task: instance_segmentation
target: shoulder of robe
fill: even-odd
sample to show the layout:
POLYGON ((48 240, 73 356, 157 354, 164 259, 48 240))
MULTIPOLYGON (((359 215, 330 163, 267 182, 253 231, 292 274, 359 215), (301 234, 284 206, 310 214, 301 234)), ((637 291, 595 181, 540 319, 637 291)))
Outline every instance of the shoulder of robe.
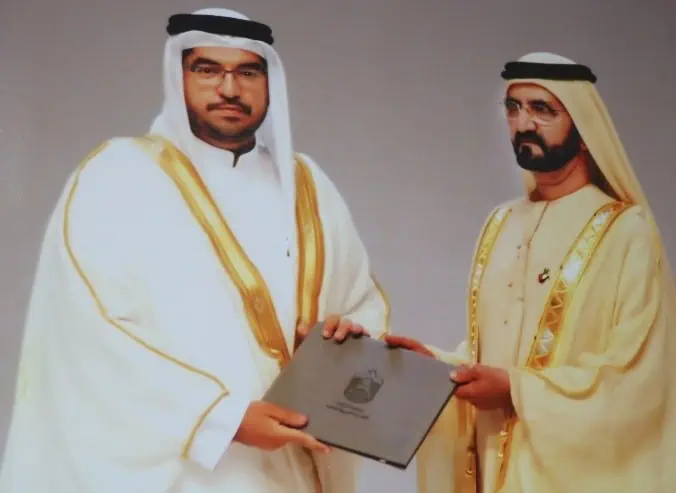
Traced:
POLYGON ((89 153, 72 173, 63 191, 63 199, 71 198, 70 212, 82 208, 93 208, 102 213, 118 215, 126 210, 131 210, 148 195, 151 185, 158 177, 158 168, 149 154, 136 144, 132 137, 116 137, 102 142, 89 153), (109 207, 115 209, 109 211, 109 207))
POLYGON ((154 162, 150 155, 139 146, 133 137, 115 137, 102 142, 92 150, 80 163, 76 172, 87 173, 91 178, 98 177, 103 179, 110 180, 114 183, 121 181, 130 182, 132 178, 143 175, 143 171, 155 167, 154 162))
POLYGON ((660 251, 652 224, 644 209, 639 205, 632 205, 618 216, 610 227, 601 245, 599 254, 604 258, 610 258, 627 266, 630 258, 642 265, 648 259, 652 258, 657 266, 660 262, 660 251))
POLYGON ((488 224, 491 218, 493 218, 499 211, 504 213, 511 210, 519 205, 523 202, 523 198, 518 198, 510 199, 492 207, 489 211, 485 218, 483 227, 485 228, 488 224))
POLYGON ((148 152, 136 143, 134 137, 115 137, 102 142, 92 150, 80 163, 72 174, 78 179, 78 189, 94 187, 101 192, 107 190, 120 192, 124 190, 128 193, 133 191, 138 186, 143 186, 145 181, 150 177, 157 174, 157 166, 148 152))
POLYGON ((310 157, 305 154, 296 152, 296 160, 301 159, 307 166, 312 174, 320 209, 324 213, 328 214, 323 216, 324 220, 329 221, 341 228, 347 225, 352 232, 356 225, 352 211, 341 193, 333 182, 320 166, 310 157))
POLYGON ((324 187, 329 186, 335 188, 332 182, 328 176, 321 167, 317 164, 315 160, 308 155, 300 152, 296 152, 295 154, 296 162, 301 161, 306 164, 312 175, 314 180, 318 186, 324 187))
POLYGON ((619 216, 608 232, 608 236, 612 239, 611 241, 622 243, 628 248, 633 245, 651 248, 653 244, 654 234, 652 225, 643 207, 639 205, 633 205, 623 212, 619 216))
POLYGON ((347 207, 341 194, 337 187, 324 170, 309 156, 303 153, 297 152, 296 157, 297 161, 299 159, 306 164, 312 174, 314 180, 318 195, 327 198, 334 203, 338 202, 343 204, 347 207))
POLYGON ((500 203, 492 209, 491 214, 496 212, 501 209, 508 210, 513 208, 523 203, 525 199, 522 197, 516 197, 518 198, 513 198, 500 203))

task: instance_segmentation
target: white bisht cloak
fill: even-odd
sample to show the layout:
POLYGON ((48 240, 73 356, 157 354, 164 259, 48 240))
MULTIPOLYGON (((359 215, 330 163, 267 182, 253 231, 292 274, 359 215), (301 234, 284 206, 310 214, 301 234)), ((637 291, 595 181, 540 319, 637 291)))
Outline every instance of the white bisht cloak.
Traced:
MULTIPOLYGON (((115 139, 94 153, 71 177, 48 224, 31 299, 21 356, 17 393, 0 482, 0 493, 238 492, 257 493, 313 491, 312 464, 305 452, 290 446, 275 452, 263 452, 231 441, 248 403, 262 396, 292 352, 296 321, 312 323, 336 312, 364 325, 377 338, 388 329, 389 306, 371 273, 367 254, 343 199, 327 177, 307 156, 300 156, 297 171, 297 240, 290 250, 299 274, 289 290, 296 292, 295 306, 276 311, 268 289, 210 202, 207 190, 182 153, 160 138, 115 139)), ((336 450, 330 456, 314 457, 325 493, 355 491, 355 458, 336 450)))

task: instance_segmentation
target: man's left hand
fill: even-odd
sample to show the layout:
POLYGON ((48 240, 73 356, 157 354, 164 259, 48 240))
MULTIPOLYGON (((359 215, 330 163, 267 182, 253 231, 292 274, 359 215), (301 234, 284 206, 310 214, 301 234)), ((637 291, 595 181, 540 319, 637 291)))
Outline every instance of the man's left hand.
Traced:
POLYGON ((477 364, 473 366, 459 366, 451 375, 451 379, 460 384, 455 393, 455 397, 468 402, 480 410, 504 409, 511 412, 513 411, 510 382, 508 372, 502 369, 477 364))
MULTIPOLYGON (((332 338, 337 342, 342 342, 349 336, 357 336, 355 337, 365 336, 370 337, 370 334, 359 324, 354 323, 347 318, 336 315, 330 315, 324 320, 323 337, 327 339, 332 338)), ((296 346, 300 345, 307 335, 310 329, 307 325, 302 324, 297 328, 296 339, 296 346)))

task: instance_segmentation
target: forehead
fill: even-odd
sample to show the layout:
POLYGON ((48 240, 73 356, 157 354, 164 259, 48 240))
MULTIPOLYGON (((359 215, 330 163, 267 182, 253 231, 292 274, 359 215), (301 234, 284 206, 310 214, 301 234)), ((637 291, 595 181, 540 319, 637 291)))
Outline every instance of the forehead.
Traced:
POLYGON ((195 47, 187 58, 193 60, 200 58, 224 65, 232 65, 258 63, 262 63, 263 59, 257 54, 251 51, 229 47, 195 47))
POLYGON ((512 85, 507 89, 506 96, 522 102, 533 101, 541 101, 561 105, 560 101, 550 91, 539 85, 531 83, 517 83, 512 85))

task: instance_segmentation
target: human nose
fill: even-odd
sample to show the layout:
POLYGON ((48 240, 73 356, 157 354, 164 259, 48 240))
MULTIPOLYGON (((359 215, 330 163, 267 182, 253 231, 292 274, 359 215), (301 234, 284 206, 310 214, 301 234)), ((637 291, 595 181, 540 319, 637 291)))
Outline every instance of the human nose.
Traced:
POLYGON ((236 78, 234 74, 230 72, 225 72, 221 83, 219 86, 219 90, 224 97, 232 98, 240 96, 241 89, 239 83, 236 78))
POLYGON ((519 132, 530 131, 535 129, 535 124, 529 113, 526 108, 521 108, 516 118, 516 128, 519 132))

